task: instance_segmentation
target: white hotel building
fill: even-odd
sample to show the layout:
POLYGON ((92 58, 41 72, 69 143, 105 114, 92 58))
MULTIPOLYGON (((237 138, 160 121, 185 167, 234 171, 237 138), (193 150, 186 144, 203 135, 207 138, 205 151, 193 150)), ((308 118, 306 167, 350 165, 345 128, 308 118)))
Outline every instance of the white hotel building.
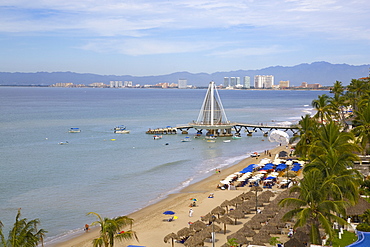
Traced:
POLYGON ((254 78, 254 87, 257 88, 272 88, 274 84, 274 76, 270 75, 256 75, 254 78))

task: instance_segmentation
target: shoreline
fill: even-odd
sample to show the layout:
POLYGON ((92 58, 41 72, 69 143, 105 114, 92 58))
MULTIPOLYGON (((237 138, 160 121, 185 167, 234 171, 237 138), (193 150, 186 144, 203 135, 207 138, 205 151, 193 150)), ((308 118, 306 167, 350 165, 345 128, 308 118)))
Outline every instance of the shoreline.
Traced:
MULTIPOLYGON (((206 214, 225 200, 229 200, 233 198, 237 195, 250 189, 247 187, 241 187, 236 190, 221 190, 216 187, 221 180, 230 174, 241 170, 250 164, 259 162, 262 158, 272 158, 281 151, 288 148, 284 146, 278 146, 270 150, 272 157, 262 153, 259 158, 249 157, 244 159, 231 166, 225 168, 219 173, 215 173, 193 184, 189 185, 178 192, 170 194, 165 198, 153 204, 147 206, 127 215, 135 220, 132 230, 136 231, 139 241, 132 240, 121 242, 115 242, 115 246, 126 246, 130 244, 135 245, 148 246, 167 246, 170 244, 164 244, 163 237, 172 232, 176 232, 181 229, 188 226, 189 220, 196 221, 202 216, 206 214), (188 217, 190 198, 198 198, 197 202, 198 206, 194 208, 194 217, 188 217), (167 210, 171 210, 176 212, 177 220, 170 222, 164 221, 168 216, 161 214, 167 210), (208 195, 214 192, 215 198, 209 199, 208 195)), ((85 247, 92 246, 91 241, 98 236, 99 227, 95 227, 87 233, 83 232, 77 234, 68 239, 59 241, 52 242, 45 246, 62 247, 66 246, 73 247, 85 247)), ((229 228, 234 227, 231 224, 229 228)))

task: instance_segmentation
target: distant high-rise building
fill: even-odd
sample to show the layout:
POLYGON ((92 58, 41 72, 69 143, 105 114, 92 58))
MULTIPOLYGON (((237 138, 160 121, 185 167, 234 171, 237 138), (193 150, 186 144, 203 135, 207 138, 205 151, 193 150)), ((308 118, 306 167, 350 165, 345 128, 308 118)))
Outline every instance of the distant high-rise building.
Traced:
POLYGON ((181 89, 186 89, 187 87, 187 80, 185 79, 178 79, 178 88, 181 89))
POLYGON ((254 78, 254 87, 257 88, 272 88, 274 84, 274 76, 270 75, 256 75, 254 78))
POLYGON ((279 83, 279 87, 282 88, 289 88, 290 86, 290 81, 288 80, 286 81, 280 81, 279 83))
POLYGON ((242 87, 241 81, 240 77, 235 77, 236 79, 236 87, 242 87))
POLYGON ((123 85, 122 81, 110 81, 110 87, 113 88, 118 88, 123 86, 123 85))
POLYGON ((133 84, 132 81, 124 81, 124 87, 132 87, 133 84))
POLYGON ((226 87, 230 87, 230 78, 228 77, 224 77, 224 81, 223 86, 226 87))
POLYGON ((236 77, 230 77, 230 83, 229 87, 235 87, 236 85, 236 77))
POLYGON ((250 88, 250 77, 248 76, 244 76, 243 81, 243 87, 246 88, 250 88))

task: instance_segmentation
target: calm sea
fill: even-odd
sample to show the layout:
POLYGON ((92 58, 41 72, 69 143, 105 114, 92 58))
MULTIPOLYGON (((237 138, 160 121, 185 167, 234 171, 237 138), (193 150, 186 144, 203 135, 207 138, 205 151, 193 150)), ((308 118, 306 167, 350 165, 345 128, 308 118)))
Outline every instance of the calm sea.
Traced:
MULTIPOLYGON (((153 140, 152 136, 144 133, 147 129, 185 124, 197 119, 205 94, 207 90, 151 89, 46 88, 0 87, 0 220, 8 227, 13 223, 18 208, 22 208, 22 215, 29 219, 40 218, 41 227, 49 231, 46 241, 51 243, 81 231, 84 225, 96 219, 85 214, 92 211, 108 217, 127 214, 137 210, 212 174, 215 168, 220 168, 232 165, 244 158, 252 151, 261 151, 275 147, 278 143, 271 143, 259 132, 248 138, 242 131, 243 138, 225 144, 220 137, 215 143, 208 143, 201 138, 186 142, 181 142, 183 135, 169 135, 160 140, 153 140), (132 132, 129 134, 114 134, 112 128, 123 123, 132 132), (82 133, 68 133, 69 127, 79 127, 82 133), (62 141, 68 141, 69 145, 58 145, 62 141)), ((312 112, 311 101, 321 94, 329 92, 315 91, 218 90, 228 118, 232 122, 281 124, 296 123, 302 115, 312 112)), ((190 130, 189 136, 193 136, 195 131, 190 130)))

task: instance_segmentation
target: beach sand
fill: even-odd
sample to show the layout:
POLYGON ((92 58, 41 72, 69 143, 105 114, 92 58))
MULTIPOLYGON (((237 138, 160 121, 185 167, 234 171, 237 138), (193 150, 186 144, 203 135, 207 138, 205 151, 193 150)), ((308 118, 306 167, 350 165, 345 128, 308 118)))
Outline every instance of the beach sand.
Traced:
MULTIPOLYGON (((131 214, 129 216, 135 220, 133 230, 136 231, 140 242, 133 240, 122 242, 115 242, 115 246, 121 246, 134 245, 152 247, 171 246, 171 241, 164 243, 164 237, 171 232, 175 233, 181 229, 188 226, 188 222, 194 222, 198 220, 224 201, 232 199, 242 193, 251 190, 248 186, 242 187, 238 187, 237 190, 221 190, 216 188, 219 182, 229 175, 233 173, 241 170, 250 164, 257 163, 263 158, 271 158, 264 154, 257 158, 248 158, 241 161, 237 164, 227 168, 223 169, 220 173, 216 173, 201 181, 188 186, 178 193, 172 194, 165 199, 131 214), (172 216, 162 214, 168 210, 174 211, 178 219, 170 222, 165 221, 172 216), (189 213, 191 198, 197 198, 197 207, 192 207, 193 211, 192 217, 189 217, 189 213), (210 193, 214 193, 214 198, 208 198, 210 193)), ((99 229, 95 228, 86 233, 82 233, 78 236, 64 242, 54 244, 53 246, 60 247, 68 246, 69 247, 83 247, 92 246, 92 240, 97 237, 99 229)), ((215 246, 221 246, 227 242, 226 237, 235 232, 242 227, 244 223, 248 222, 253 214, 243 219, 238 219, 238 225, 227 225, 227 234, 216 233, 216 239, 215 246)), ((282 150, 287 151, 287 147, 280 146, 270 151, 273 157, 282 150)), ((283 242, 288 240, 286 235, 275 235, 283 242)), ((283 190, 273 188, 272 190, 278 194, 283 190)), ((206 240, 204 246, 212 246, 212 244, 206 240)), ((184 245, 175 243, 175 246, 184 246, 184 245)), ((222 229, 224 225, 219 225, 222 229)))

